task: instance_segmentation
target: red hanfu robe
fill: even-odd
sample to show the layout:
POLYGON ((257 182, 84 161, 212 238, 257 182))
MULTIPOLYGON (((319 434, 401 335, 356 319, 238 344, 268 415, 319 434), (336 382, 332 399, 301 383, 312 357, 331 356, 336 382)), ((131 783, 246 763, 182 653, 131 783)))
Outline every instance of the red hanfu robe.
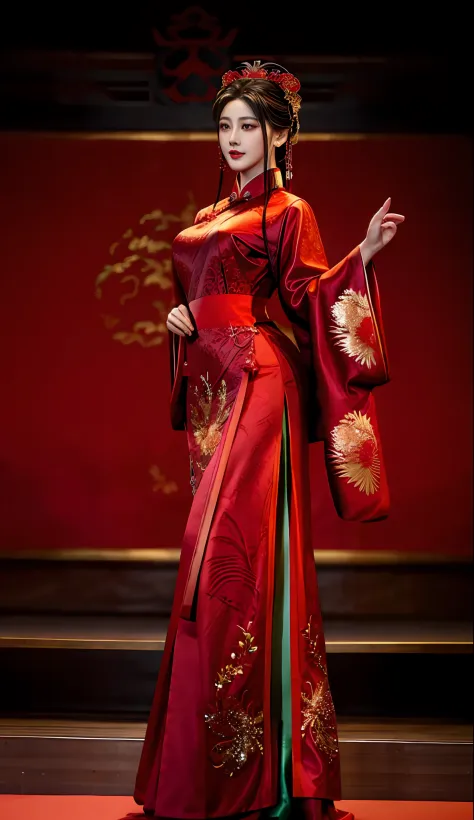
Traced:
POLYGON ((187 430, 193 500, 185 531, 172 613, 136 782, 135 799, 148 812, 164 818, 215 818, 236 815, 269 816, 281 797, 281 697, 275 687, 280 621, 276 620, 282 580, 278 545, 286 542, 288 657, 282 656, 281 676, 288 681, 291 743, 288 789, 295 809, 314 820, 339 817, 331 802, 340 799, 340 774, 337 730, 326 665, 326 655, 311 534, 308 442, 323 440, 330 486, 337 511, 345 520, 372 521, 387 516, 389 500, 372 389, 389 379, 376 279, 371 265, 365 270, 358 246, 336 266, 329 269, 311 206, 281 187, 281 174, 274 169, 267 173, 271 192, 266 218, 269 260, 262 233, 264 174, 253 179, 240 191, 237 182, 230 197, 199 212, 194 225, 177 235, 172 247, 177 303, 187 304, 196 330, 189 338, 170 334, 172 427, 187 430), (276 288, 297 342, 298 347, 268 318, 267 302, 276 288), (285 504, 287 516, 286 532, 281 531, 285 504))

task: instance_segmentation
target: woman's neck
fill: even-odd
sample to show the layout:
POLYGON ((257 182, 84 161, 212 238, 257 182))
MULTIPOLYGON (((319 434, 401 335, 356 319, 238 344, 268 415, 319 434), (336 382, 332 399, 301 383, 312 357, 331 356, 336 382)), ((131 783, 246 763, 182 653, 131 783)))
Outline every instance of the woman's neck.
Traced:
MULTIPOLYGON (((263 167, 258 170, 250 169, 246 172, 240 172, 237 178, 238 186, 241 192, 251 181, 259 176, 263 175, 263 167)), ((276 168, 276 164, 272 165, 268 165, 267 172, 276 168)))

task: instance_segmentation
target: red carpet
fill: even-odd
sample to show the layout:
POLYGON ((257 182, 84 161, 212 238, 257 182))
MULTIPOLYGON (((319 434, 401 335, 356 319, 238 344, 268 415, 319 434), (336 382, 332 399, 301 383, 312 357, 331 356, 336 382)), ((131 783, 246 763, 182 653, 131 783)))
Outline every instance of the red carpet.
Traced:
MULTIPOLYGON (((136 820, 144 817, 131 797, 77 796, 68 796, 0 795, 0 817, 4 820, 136 820)), ((473 803, 402 802, 389 801, 340 801, 336 807, 354 812, 356 820, 473 820, 473 803)))

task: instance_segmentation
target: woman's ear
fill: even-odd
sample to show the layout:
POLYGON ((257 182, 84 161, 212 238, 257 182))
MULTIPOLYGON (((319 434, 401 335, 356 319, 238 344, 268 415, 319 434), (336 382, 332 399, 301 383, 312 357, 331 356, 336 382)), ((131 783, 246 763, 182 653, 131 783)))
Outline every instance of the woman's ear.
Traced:
POLYGON ((288 137, 289 131, 288 127, 276 133, 275 146, 278 147, 282 146, 286 141, 288 137))

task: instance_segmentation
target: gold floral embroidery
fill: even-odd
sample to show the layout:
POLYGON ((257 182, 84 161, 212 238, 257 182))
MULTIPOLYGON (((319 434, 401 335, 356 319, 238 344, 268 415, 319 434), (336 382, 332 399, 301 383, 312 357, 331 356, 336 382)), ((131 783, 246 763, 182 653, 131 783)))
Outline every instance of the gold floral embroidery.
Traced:
POLYGON ((244 666, 250 666, 242 660, 248 655, 257 651, 258 647, 254 646, 254 639, 249 630, 251 622, 247 625, 247 631, 240 626, 237 627, 243 632, 243 640, 239 640, 239 651, 231 653, 231 659, 235 663, 228 664, 219 671, 215 685, 217 689, 222 689, 225 683, 231 683, 234 677, 238 675, 242 675, 244 666))
POLYGON ((233 696, 225 696, 225 691, 238 675, 243 675, 245 667, 249 667, 248 656, 257 651, 258 647, 254 645, 254 636, 250 633, 251 621, 246 628, 239 627, 243 634, 238 644, 239 649, 231 654, 231 663, 227 664, 219 671, 215 682, 216 692, 216 709, 204 715, 205 722, 212 733, 220 739, 211 749, 211 761, 214 768, 221 768, 231 777, 244 766, 251 754, 258 752, 263 755, 263 711, 252 714, 249 704, 245 706, 243 697, 239 699, 233 696))
POLYGON ((206 377, 200 375, 203 385, 201 394, 196 384, 194 391, 196 403, 191 406, 190 414, 194 437, 205 462, 196 462, 202 471, 217 448, 222 436, 222 428, 230 412, 230 407, 226 407, 227 388, 225 380, 221 380, 216 396, 217 402, 217 407, 214 418, 212 420, 214 400, 212 388, 207 373, 206 377))
POLYGON ((368 299, 366 295, 347 288, 339 297, 337 302, 331 308, 331 314, 337 325, 331 327, 331 331, 336 337, 336 345, 342 349, 347 355, 369 368, 376 363, 375 352, 376 343, 373 323, 368 299))
POLYGON ((303 690, 301 694, 302 702, 302 722, 301 731, 304 739, 308 731, 314 743, 327 757, 330 763, 339 753, 334 707, 328 683, 327 669, 322 651, 320 651, 318 645, 323 636, 315 632, 312 622, 312 616, 310 616, 306 629, 302 631, 303 636, 307 642, 307 650, 310 665, 315 666, 322 672, 324 677, 314 685, 310 681, 306 681, 307 690, 303 690))
POLYGON ((310 696, 302 691, 302 699, 303 703, 302 716, 303 720, 301 729, 303 739, 308 729, 316 746, 329 757, 329 763, 338 753, 338 748, 333 703, 326 679, 318 682, 314 687, 308 680, 307 685, 310 691, 310 696))
POLYGON ((308 643, 308 655, 325 676, 327 676, 327 668, 324 662, 322 652, 319 651, 318 644, 323 635, 319 634, 313 634, 312 616, 311 614, 306 629, 302 632, 303 636, 308 643))
POLYGON ((328 454, 335 464, 337 474, 354 484, 361 491, 369 495, 375 493, 379 489, 380 467, 380 461, 377 440, 369 416, 356 411, 347 414, 331 432, 332 448, 328 454))
POLYGON ((216 768, 222 768, 231 777, 245 765, 250 755, 258 751, 263 755, 263 745, 261 739, 263 735, 263 711, 258 712, 254 717, 249 711, 249 707, 246 708, 235 699, 229 699, 229 703, 226 708, 205 716, 206 723, 213 733, 222 739, 212 748, 212 765, 216 768))

